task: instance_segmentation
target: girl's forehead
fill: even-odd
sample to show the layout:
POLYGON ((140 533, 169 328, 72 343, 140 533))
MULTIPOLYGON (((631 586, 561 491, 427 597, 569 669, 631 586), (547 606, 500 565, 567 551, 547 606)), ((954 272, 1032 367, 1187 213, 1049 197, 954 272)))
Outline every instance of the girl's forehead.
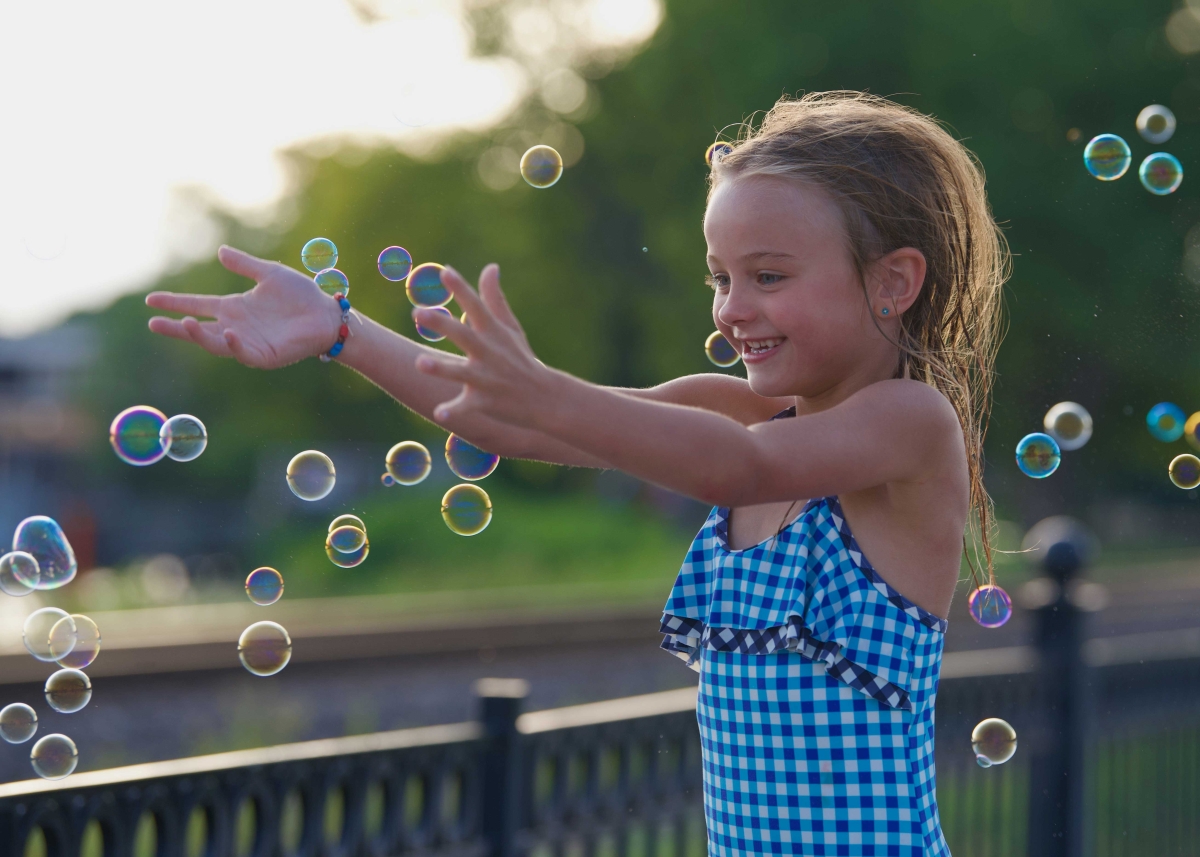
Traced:
POLYGON ((758 250, 767 245, 779 245, 771 249, 807 247, 842 239, 845 235, 842 212, 830 194, 818 187, 795 178, 769 175, 754 175, 723 180, 712 192, 704 221, 704 232, 711 252, 721 256, 728 252, 739 256, 746 245, 753 244, 758 250))

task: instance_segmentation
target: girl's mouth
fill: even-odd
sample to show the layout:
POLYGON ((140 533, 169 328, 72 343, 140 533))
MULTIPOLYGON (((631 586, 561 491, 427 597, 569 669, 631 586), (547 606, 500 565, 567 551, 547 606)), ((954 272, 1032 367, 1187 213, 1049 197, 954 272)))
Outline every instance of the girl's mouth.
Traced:
POLYGON ((765 339, 741 339, 743 363, 760 363, 766 360, 775 353, 786 339, 780 337, 765 339))

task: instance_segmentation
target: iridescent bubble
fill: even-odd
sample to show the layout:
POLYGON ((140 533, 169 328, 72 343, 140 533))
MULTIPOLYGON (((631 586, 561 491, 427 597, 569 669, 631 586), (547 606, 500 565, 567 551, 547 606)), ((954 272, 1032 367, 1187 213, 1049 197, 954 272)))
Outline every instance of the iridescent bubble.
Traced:
MULTIPOLYGON (((437 342, 445 339, 445 335, 426 327, 419 323, 415 323, 416 331, 424 340, 431 342, 437 342)), ((432 310, 448 317, 452 317, 452 313, 444 307, 437 307, 432 310)))
POLYGON ((302 249, 301 258, 304 267, 313 274, 333 267, 337 264, 338 254, 336 246, 328 239, 319 237, 309 240, 302 249))
POLYGON ((1131 153, 1128 145, 1119 135, 1103 134, 1092 139, 1085 148, 1083 156, 1086 168, 1095 177, 1105 182, 1117 179, 1124 175, 1131 162, 1131 153))
POLYGON ((369 554, 369 541, 365 541, 357 550, 347 553, 339 552, 332 544, 328 537, 325 544, 325 552, 332 563, 342 568, 353 568, 363 563, 369 554))
POLYGON ((361 530, 365 533, 367 529, 363 521, 358 517, 352 514, 344 514, 334 518, 326 531, 330 533, 339 527, 348 525, 353 526, 361 530))
POLYGON ((543 189, 553 186, 560 178, 563 172, 563 162, 559 153, 551 147, 546 145, 535 145, 526 151, 520 160, 520 171, 522 176, 527 183, 536 188, 543 189))
POLYGON ((348 295, 350 287, 348 279, 344 273, 334 267, 318 272, 314 277, 314 281, 326 294, 333 295, 340 293, 344 296, 348 295))
POLYGON ((1152 436, 1156 439, 1163 442, 1172 442, 1179 439, 1183 435, 1187 421, 1183 410, 1173 403, 1162 402, 1151 408, 1146 416, 1147 426, 1152 436))
POLYGON ((167 449, 167 456, 176 461, 183 462, 191 461, 198 457, 205 451, 207 444, 207 434, 205 425, 196 417, 186 414, 179 414, 168 419, 160 430, 160 438, 167 449))
POLYGON ((41 590, 49 590, 61 587, 73 580, 77 572, 77 563, 73 550, 62 529, 54 520, 46 516, 32 516, 20 522, 15 530, 12 547, 14 551, 23 551, 32 555, 38 563, 39 573, 35 588, 41 590))
POLYGON ((399 485, 410 486, 422 482, 431 472, 431 455, 424 445, 415 441, 404 441, 393 446, 387 454, 386 461, 387 471, 399 485))
POLYGON ((499 463, 499 456, 485 451, 471 444, 454 433, 448 437, 445 447, 445 459, 451 471, 462 480, 478 481, 493 473, 499 463))
POLYGON ((292 642, 287 630, 275 622, 261 621, 248 626, 242 633, 238 642, 238 653, 241 663, 248 671, 257 676, 270 676, 278 673, 289 663, 292 653, 292 642))
POLYGON ((389 488, 393 487, 397 484, 395 479, 391 474, 385 471, 380 477, 382 485, 389 488))
POLYGON ((316 501, 324 498, 333 490, 336 480, 336 472, 332 461, 322 452, 315 450, 308 450, 295 455, 288 464, 286 475, 288 486, 296 497, 308 501, 316 501))
POLYGON ((1176 118, 1170 109, 1162 105, 1152 104, 1142 109, 1138 115, 1136 122, 1137 130, 1144 140, 1155 145, 1167 142, 1176 130, 1176 118))
POLYGON ((1139 169, 1139 178, 1144 188, 1153 194, 1162 196, 1170 194, 1177 190, 1183 180, 1183 167, 1177 158, 1169 153, 1160 152, 1151 154, 1144 159, 1139 169))
POLYGON ((731 144, 723 141, 716 141, 708 146, 705 152, 704 157, 706 164, 711 167, 715 161, 732 152, 733 148, 731 144))
POLYGON ((726 369, 736 364, 740 359, 740 355, 727 339, 719 331, 715 331, 707 337, 705 344, 705 354, 713 364, 726 369))
POLYGON ((492 507, 490 499, 485 491, 477 485, 467 483, 455 486, 445 493, 441 505, 442 516, 448 528, 454 533, 465 536, 473 536, 483 531, 489 525, 492 518, 492 507))
POLYGON ((20 597, 30 594, 35 588, 40 576, 40 572, 36 559, 29 553, 22 551, 14 551, 0 556, 0 590, 9 596, 20 597))
POLYGON ((413 305, 419 307, 438 307, 449 303, 452 297, 449 291, 441 282, 441 274, 444 269, 442 265, 435 263, 424 263, 413 268, 406 281, 406 294, 413 305))
POLYGON ((987 760, 988 765, 980 765, 986 767, 1005 763, 1013 757, 1017 748, 1017 735, 1012 726, 1004 720, 997 718, 988 718, 976 725, 971 734, 972 747, 977 756, 987 760))
POLYGON ((44 687, 45 698, 52 709, 63 714, 75 713, 85 708, 93 695, 90 680, 86 674, 76 669, 60 669, 48 678, 44 687))
POLYGON ((1028 476, 1039 479, 1049 477, 1058 467, 1061 460, 1061 453, 1057 442, 1049 435, 1042 433, 1032 433, 1023 437, 1016 447, 1016 459, 1019 469, 1028 476))
POLYGON ((353 553, 361 549, 367 542, 367 537, 364 531, 352 525, 343 525, 329 532, 327 538, 327 543, 340 553, 347 554, 353 553))
POLYGON ((276 603, 282 596, 284 589, 284 582, 281 574, 275 569, 268 567, 261 567, 251 572, 245 580, 245 589, 248 597, 255 605, 264 606, 276 603))
POLYGON ((377 261, 377 266, 380 273, 387 280, 397 282, 404 280, 410 273, 412 266, 412 257, 405 248, 397 246, 390 246, 381 252, 377 261))
POLYGON ((1002 626, 1011 618, 1013 610, 1011 598, 1004 589, 997 585, 985 584, 972 591, 968 599, 968 608, 971 616, 981 626, 987 628, 994 628, 1002 626))
POLYGON ((1172 483, 1182 489, 1189 490, 1200 486, 1200 458, 1190 454, 1181 454, 1172 459, 1169 465, 1169 476, 1172 483))
POLYGON ((154 464, 165 456, 170 448, 171 438, 162 434, 167 418, 160 410, 146 406, 134 406, 119 413, 110 424, 110 442, 115 452, 120 459, 132 465, 143 466, 154 464))
MULTIPOLYGON (((56 656, 51 647, 50 634, 59 620, 67 620, 67 625, 59 639, 63 641, 69 641, 72 649, 75 641, 70 640, 69 632, 75 627, 73 619, 63 610, 52 607, 45 607, 31 613, 26 617, 23 627, 23 641, 26 648, 36 659, 46 662, 53 662, 64 655, 60 653, 56 656)), ((65 642, 60 642, 59 647, 60 651, 65 642)))
POLYGON ((93 663, 100 652, 101 644, 101 636, 98 626, 90 617, 80 614, 71 614, 67 620, 60 619, 50 631, 51 650, 62 650, 70 633, 70 623, 75 624, 75 643, 68 653, 57 659, 58 666, 73 669, 85 669, 93 663))
POLYGON ((1049 409, 1044 418, 1045 432, 1055 439, 1062 451, 1072 451, 1083 447, 1092 435, 1093 425, 1091 415, 1080 405, 1073 402, 1061 402, 1049 409))
POLYGON ((1200 411, 1192 414, 1186 421, 1183 435, 1186 441, 1195 449, 1200 450, 1200 411))
POLYGON ((67 736, 55 733, 45 736, 35 743, 31 752, 31 763, 36 774, 45 779, 55 780, 67 777, 75 770, 78 762, 78 751, 74 742, 67 736))
POLYGON ((12 703, 0 710, 0 738, 11 744, 23 743, 28 740, 36 733, 38 721, 37 715, 33 708, 23 703, 12 703))

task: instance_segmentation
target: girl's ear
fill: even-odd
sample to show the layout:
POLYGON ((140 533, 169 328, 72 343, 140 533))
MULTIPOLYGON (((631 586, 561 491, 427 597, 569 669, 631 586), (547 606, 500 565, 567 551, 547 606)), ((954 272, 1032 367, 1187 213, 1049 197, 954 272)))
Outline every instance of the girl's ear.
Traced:
POLYGON ((871 298, 873 313, 878 316, 895 317, 903 313, 917 300, 924 282, 927 268, 926 258, 919 249, 904 246, 887 254, 873 264, 871 298))

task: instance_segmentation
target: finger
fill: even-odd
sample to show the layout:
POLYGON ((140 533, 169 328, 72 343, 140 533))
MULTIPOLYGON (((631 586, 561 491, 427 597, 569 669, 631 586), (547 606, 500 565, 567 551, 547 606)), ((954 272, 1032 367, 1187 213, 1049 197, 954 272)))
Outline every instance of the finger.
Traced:
MULTIPOLYGON (((424 328, 441 334, 465 352, 477 352, 481 344, 479 333, 463 323, 443 308, 418 308, 413 311, 413 319, 424 328)), ((472 314, 472 324, 478 326, 477 316, 472 314)))
POLYGON ((215 355, 229 358, 232 354, 218 324, 214 322, 201 323, 191 316, 184 318, 181 322, 190 340, 215 355))
POLYGON ((277 263, 261 259, 250 254, 227 245, 222 245, 218 251, 218 259, 224 267, 232 272, 258 281, 267 276, 277 263))
POLYGON ((220 300, 220 296, 175 293, 171 292, 152 292, 145 297, 145 305, 161 310, 199 316, 215 317, 220 300))
POLYGON ((474 326, 478 327, 490 317, 490 312, 475 291, 456 269, 447 266, 443 270, 441 275, 442 283, 451 293, 460 306, 473 321, 474 326))
POLYGON ((495 317, 502 323, 515 330, 520 330, 521 326, 502 291, 500 284, 500 270, 497 264, 493 263, 486 266, 481 274, 479 284, 479 291, 481 299, 495 317))
POLYGON ((416 367, 422 373, 461 383, 467 383, 473 378, 475 374, 467 359, 456 355, 444 354, 424 354, 417 358, 416 367))

